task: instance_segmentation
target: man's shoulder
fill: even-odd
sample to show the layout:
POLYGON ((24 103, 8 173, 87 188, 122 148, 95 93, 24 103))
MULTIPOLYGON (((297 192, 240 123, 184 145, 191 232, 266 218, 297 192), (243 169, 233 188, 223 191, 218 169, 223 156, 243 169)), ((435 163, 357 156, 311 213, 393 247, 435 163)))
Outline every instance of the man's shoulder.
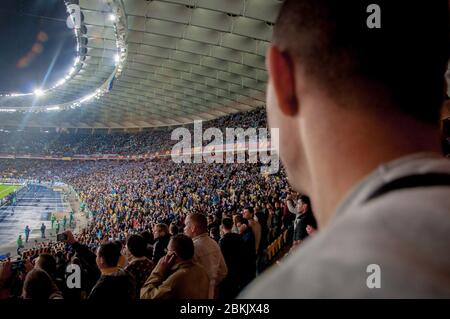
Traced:
POLYGON ((217 251, 221 251, 219 245, 215 240, 208 236, 201 236, 194 241, 195 252, 195 256, 199 257, 212 254, 213 253, 217 251))
POLYGON ((193 273, 203 273, 207 274, 205 269, 204 266, 199 263, 192 260, 190 261, 186 261, 180 264, 172 275, 176 277, 189 275, 189 276, 193 273))
POLYGON ((363 298, 380 297, 450 297, 450 288, 444 284, 450 282, 450 275, 442 269, 450 269, 450 256, 447 251, 450 246, 450 200, 448 188, 411 189, 389 194, 368 204, 341 213, 326 228, 307 240, 291 255, 248 288, 241 297, 248 298, 336 298, 359 297, 363 298), (367 281, 374 268, 381 270, 381 289, 372 289, 368 287, 367 281))
POLYGON ((221 239, 221 241, 231 242, 240 241, 241 239, 240 235, 235 233, 225 233, 221 239))

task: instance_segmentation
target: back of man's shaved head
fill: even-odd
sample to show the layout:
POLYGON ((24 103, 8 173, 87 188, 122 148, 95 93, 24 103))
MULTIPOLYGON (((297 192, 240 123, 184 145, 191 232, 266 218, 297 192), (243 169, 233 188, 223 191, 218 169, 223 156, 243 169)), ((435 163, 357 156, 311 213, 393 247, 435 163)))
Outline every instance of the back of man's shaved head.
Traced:
POLYGON ((427 123, 437 124, 445 90, 444 76, 448 60, 449 29, 448 15, 449 5, 447 0, 420 1, 416 2, 385 0, 286 0, 282 8, 274 29, 274 44, 282 51, 289 54, 311 80, 322 89, 335 98, 345 98, 349 93, 380 97, 380 92, 384 100, 383 107, 393 107, 398 110, 427 123), (369 16, 368 7, 372 2, 380 6, 381 28, 368 28, 367 21, 369 16))

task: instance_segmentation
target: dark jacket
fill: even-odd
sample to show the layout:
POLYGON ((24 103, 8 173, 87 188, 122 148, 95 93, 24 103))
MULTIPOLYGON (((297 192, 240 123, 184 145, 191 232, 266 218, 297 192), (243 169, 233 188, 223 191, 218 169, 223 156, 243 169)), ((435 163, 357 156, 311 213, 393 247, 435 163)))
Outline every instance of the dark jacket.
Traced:
POLYGON ((140 295, 140 290, 150 275, 154 267, 154 265, 152 261, 147 258, 144 258, 144 259, 132 261, 125 269, 127 271, 133 276, 135 280, 136 286, 137 295, 140 295))
POLYGON ((86 285, 85 287, 87 292, 90 292, 100 277, 101 273, 97 266, 96 261, 96 255, 86 246, 79 243, 75 243, 71 246, 75 252, 77 257, 81 260, 81 266, 86 276, 86 285))
POLYGON ((133 277, 128 272, 123 269, 119 269, 119 270, 113 273, 106 275, 102 275, 92 290, 88 298, 92 300, 127 300, 136 299, 136 289, 133 277))
POLYGON ((228 269, 228 273, 224 280, 220 284, 219 288, 220 298, 223 299, 231 299, 236 297, 240 290, 241 282, 241 273, 240 269, 242 265, 242 261, 245 257, 244 250, 244 242, 239 234, 231 233, 227 233, 220 239, 219 244, 226 263, 228 269))
POLYGON ((317 223, 312 212, 311 211, 307 211, 307 212, 301 215, 296 217, 294 221, 294 232, 293 239, 296 240, 303 240, 307 238, 308 236, 306 229, 307 226, 310 225, 317 229, 317 223))
POLYGON ((243 254, 241 272, 242 280, 241 284, 242 288, 244 287, 251 281, 255 278, 256 274, 256 263, 255 242, 255 238, 253 232, 249 226, 241 236, 244 244, 243 247, 243 254))
POLYGON ((157 239, 156 240, 153 247, 153 256, 152 260, 155 265, 158 263, 159 259, 166 255, 167 251, 166 251, 168 244, 170 240, 170 235, 166 235, 157 239))
POLYGON ((88 298, 91 299, 103 300, 112 299, 116 300, 120 299, 125 300, 134 299, 136 296, 136 289, 134 279, 128 272, 122 269, 107 275, 102 275, 96 263, 96 255, 86 246, 79 243, 74 243, 72 246, 77 255, 80 259, 87 274, 89 282, 96 282, 90 293, 88 298))

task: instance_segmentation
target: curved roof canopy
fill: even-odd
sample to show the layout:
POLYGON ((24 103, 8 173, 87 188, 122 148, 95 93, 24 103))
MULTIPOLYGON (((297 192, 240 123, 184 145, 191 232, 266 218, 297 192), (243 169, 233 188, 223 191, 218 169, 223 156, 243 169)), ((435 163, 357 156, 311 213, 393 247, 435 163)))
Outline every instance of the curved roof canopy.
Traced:
MULTIPOLYGON (((67 3, 80 5, 82 16, 80 28, 74 30, 79 39, 79 57, 69 75, 51 90, 25 96, 0 96, 0 118, 4 126, 123 128, 150 127, 190 123, 196 120, 208 120, 224 115, 254 108, 263 104, 267 79, 265 67, 265 53, 272 35, 272 28, 282 2, 278 0, 81 0, 67 3)), ((73 9, 71 17, 76 24, 76 13, 73 9)))

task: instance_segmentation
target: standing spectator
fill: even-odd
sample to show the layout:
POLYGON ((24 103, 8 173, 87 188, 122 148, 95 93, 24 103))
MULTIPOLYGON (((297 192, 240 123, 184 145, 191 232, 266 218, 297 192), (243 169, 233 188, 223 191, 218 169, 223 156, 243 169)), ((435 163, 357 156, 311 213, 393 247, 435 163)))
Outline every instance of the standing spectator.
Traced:
POLYGON ((54 287, 51 277, 43 270, 39 269, 34 269, 27 273, 24 281, 22 297, 25 299, 43 300, 47 300, 52 299, 52 295, 54 287))
POLYGON ((255 250, 256 254, 259 254, 259 248, 261 240, 261 226, 258 221, 257 222, 254 218, 254 211, 253 207, 246 207, 243 211, 243 217, 248 220, 248 224, 252 231, 254 235, 255 241, 255 250))
POLYGON ((240 235, 232 232, 233 224, 233 220, 230 218, 223 218, 221 226, 221 231, 223 235, 219 242, 220 247, 228 269, 228 274, 221 283, 219 287, 220 299, 232 299, 236 297, 239 292, 241 284, 241 273, 240 268, 245 257, 244 254, 244 244, 240 235))
POLYGON ((159 259, 166 255, 167 246, 170 239, 169 231, 167 225, 163 223, 162 223, 155 225, 153 229, 153 234, 155 241, 153 248, 153 256, 152 260, 154 264, 158 263, 159 259))
POLYGON ((61 221, 57 220, 56 225, 56 234, 58 234, 60 230, 60 222, 61 221))
POLYGON ((70 244, 80 259, 84 260, 87 265, 90 278, 97 277, 99 272, 101 273, 100 277, 90 293, 88 299, 99 300, 130 300, 136 298, 136 291, 134 279, 128 272, 118 266, 119 260, 121 255, 120 248, 116 243, 110 242, 102 244, 97 248, 97 254, 95 254, 87 247, 77 242, 70 231, 66 231, 67 237, 66 242, 70 244))
POLYGON ((241 238, 242 238, 244 244, 243 253, 244 257, 242 259, 242 269, 241 273, 242 275, 241 288, 243 288, 255 278, 256 274, 256 255, 254 247, 255 247, 255 238, 253 233, 249 225, 249 221, 245 218, 239 216, 236 221, 239 229, 241 238))
POLYGON ((63 295, 62 294, 66 289, 65 283, 62 278, 57 278, 56 265, 56 261, 54 256, 50 254, 44 253, 39 255, 37 259, 35 260, 35 264, 34 268, 43 270, 49 275, 52 280, 53 289, 52 290, 52 297, 49 299, 62 299, 63 295))
POLYGON ((210 215, 207 216, 207 220, 208 224, 207 227, 209 233, 213 227, 218 227, 220 226, 215 220, 214 216, 210 214, 210 215))
POLYGON ((20 235, 19 234, 17 241, 16 240, 17 246, 17 253, 19 256, 20 252, 20 249, 24 248, 22 236, 20 235))
POLYGON ((178 234, 179 233, 179 229, 177 225, 175 223, 171 223, 169 229, 170 236, 174 236, 178 234))
POLYGON ((273 232, 274 234, 272 238, 276 238, 277 237, 281 234, 282 218, 282 210, 281 210, 279 201, 276 201, 274 205, 274 209, 273 213, 272 224, 273 232))
POLYGON ((173 236, 169 243, 167 255, 161 259, 141 290, 141 299, 207 299, 209 294, 209 278, 205 269, 193 261, 195 247, 192 239, 183 234, 173 236))
POLYGON ((74 212, 75 211, 71 210, 69 220, 69 226, 72 227, 73 227, 74 217, 74 212))
POLYGON ((148 259, 152 260, 153 256, 153 241, 154 243, 153 233, 149 231, 145 231, 141 233, 141 235, 144 239, 146 243, 146 248, 145 255, 148 259))
POLYGON ((28 225, 25 227, 24 233, 25 231, 25 242, 28 243, 29 237, 31 230, 28 225))
POLYGON ((51 220, 51 229, 54 229, 54 224, 56 220, 56 216, 53 214, 52 213, 51 220))
POLYGON ((44 223, 43 222, 40 228, 41 232, 41 238, 44 239, 45 239, 45 233, 46 227, 44 223))
POLYGON ((13 282, 14 284, 13 276, 12 263, 8 260, 4 262, 0 262, 0 299, 7 299, 11 297, 13 282))
POLYGON ((68 216, 64 215, 63 220, 63 229, 65 232, 66 229, 67 221, 67 217, 68 216))
POLYGON ((100 246, 97 251, 96 263, 101 272, 101 276, 100 278, 92 290, 88 298, 95 300, 124 300, 135 299, 136 295, 136 292, 134 280, 130 274, 117 266, 120 258, 120 250, 117 244, 109 242, 100 246))
MULTIPOLYGON (((294 233, 293 238, 294 242, 293 243, 295 246, 301 244, 304 239, 308 238, 307 226, 310 225, 315 229, 317 229, 317 223, 312 212, 311 205, 309 197, 305 196, 306 195, 301 195, 297 201, 297 204, 295 208, 296 217, 294 223, 294 233)), ((290 208, 290 211, 294 210, 291 206, 290 208)), ((290 206, 290 202, 288 205, 290 206)))
POLYGON ((210 229, 210 234, 209 234, 211 238, 215 240, 217 242, 219 242, 220 238, 220 232, 219 227, 218 227, 215 226, 210 229))
POLYGON ((236 213, 232 215, 233 223, 233 225, 232 232, 238 234, 240 233, 239 228, 237 226, 237 221, 239 217, 240 217, 242 216, 236 213))
POLYGON ((288 195, 282 207, 283 211, 282 218, 282 231, 287 230, 288 232, 288 242, 291 242, 293 237, 293 230, 294 228, 293 223, 296 217, 295 213, 291 212, 288 207, 293 207, 293 206, 289 204, 291 200, 291 195, 288 195))
POLYGON ((140 235, 131 235, 127 241, 126 247, 129 254, 130 255, 128 260, 129 262, 125 269, 135 278, 136 284, 137 295, 140 295, 140 290, 143 285, 151 273, 154 267, 154 263, 145 256, 147 247, 147 244, 144 238, 140 235))
POLYGON ((195 249, 194 252, 194 261, 203 266, 207 272, 210 280, 209 297, 211 299, 217 296, 216 290, 218 285, 227 274, 227 267, 223 256, 217 243, 213 239, 208 236, 207 229, 207 219, 203 214, 195 213, 187 216, 185 222, 184 233, 188 236, 193 239, 195 249))

